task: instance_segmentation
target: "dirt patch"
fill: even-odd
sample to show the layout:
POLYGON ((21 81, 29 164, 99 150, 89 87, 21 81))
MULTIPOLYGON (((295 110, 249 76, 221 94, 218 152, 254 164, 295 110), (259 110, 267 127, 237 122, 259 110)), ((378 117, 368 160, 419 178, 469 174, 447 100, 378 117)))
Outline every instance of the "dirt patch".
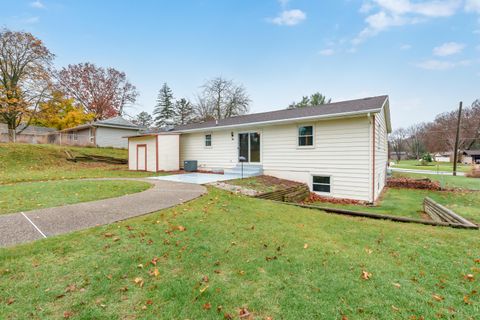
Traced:
POLYGON ((341 198, 337 198, 321 196, 315 193, 310 193, 309 197, 303 202, 306 203, 312 203, 316 202, 331 203, 335 204, 354 205, 366 205, 367 203, 368 202, 357 200, 347 199, 341 198))
POLYGON ((399 178, 389 178, 387 181, 387 187, 399 188, 418 189, 427 190, 438 191, 445 190, 441 187, 439 182, 428 179, 415 179, 403 177, 399 178))

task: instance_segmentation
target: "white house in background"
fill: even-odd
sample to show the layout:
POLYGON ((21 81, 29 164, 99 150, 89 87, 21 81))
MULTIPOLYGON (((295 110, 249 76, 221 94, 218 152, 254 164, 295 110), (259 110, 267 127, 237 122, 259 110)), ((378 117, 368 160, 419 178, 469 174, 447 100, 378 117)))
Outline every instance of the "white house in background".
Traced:
POLYGON ((108 119, 96 121, 94 122, 59 131, 50 135, 55 139, 54 143, 62 144, 88 146, 89 145, 100 147, 128 148, 128 142, 123 137, 127 135, 134 135, 139 133, 142 128, 132 123, 120 116, 116 116, 108 119))
POLYGON ((442 152, 444 153, 439 152, 434 154, 434 161, 437 162, 453 162, 453 156, 452 152, 442 152))
POLYGON ((239 164, 239 157, 244 157, 249 170, 277 177, 306 183, 312 191, 317 192, 321 195, 374 202, 378 197, 385 186, 388 157, 387 135, 391 132, 391 127, 388 95, 333 103, 320 106, 282 110, 238 116, 220 120, 197 123, 180 126, 169 132, 129 136, 129 169, 151 171, 176 170, 182 167, 185 160, 197 160, 199 169, 211 171, 238 172, 239 164))

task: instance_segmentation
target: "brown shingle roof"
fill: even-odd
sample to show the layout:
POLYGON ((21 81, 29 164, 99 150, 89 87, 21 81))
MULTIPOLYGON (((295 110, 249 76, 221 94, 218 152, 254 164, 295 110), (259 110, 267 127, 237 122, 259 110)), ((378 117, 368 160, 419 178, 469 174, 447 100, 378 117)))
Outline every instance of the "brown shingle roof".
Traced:
POLYGON ((302 108, 280 110, 268 112, 249 114, 218 120, 218 124, 215 120, 198 123, 193 123, 175 127, 173 131, 183 131, 242 125, 284 120, 328 116, 332 116, 351 113, 376 112, 380 111, 382 107, 388 98, 387 95, 380 96, 332 103, 319 106, 306 107, 302 108))

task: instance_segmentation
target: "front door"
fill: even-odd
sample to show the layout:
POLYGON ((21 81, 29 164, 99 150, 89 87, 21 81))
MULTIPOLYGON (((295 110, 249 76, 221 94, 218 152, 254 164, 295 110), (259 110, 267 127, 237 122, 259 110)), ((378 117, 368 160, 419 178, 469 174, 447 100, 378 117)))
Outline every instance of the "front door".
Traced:
POLYGON ((239 133, 239 157, 244 157, 247 162, 254 163, 259 163, 261 160, 261 141, 259 132, 250 132, 246 133, 239 133))

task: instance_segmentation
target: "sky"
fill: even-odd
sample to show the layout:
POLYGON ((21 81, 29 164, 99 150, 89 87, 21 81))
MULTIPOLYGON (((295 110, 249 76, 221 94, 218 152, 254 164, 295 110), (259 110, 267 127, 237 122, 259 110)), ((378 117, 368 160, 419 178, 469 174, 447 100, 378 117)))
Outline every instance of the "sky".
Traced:
POLYGON ((304 96, 318 91, 337 101, 389 94, 393 128, 433 120, 436 114, 456 109, 460 100, 469 105, 480 96, 480 0, 184 0, 166 1, 128 0, 0 0, 0 27, 30 32, 42 40, 56 56, 55 64, 58 68, 81 62, 92 62, 101 67, 112 67, 125 72, 140 94, 136 104, 126 111, 133 115, 143 111, 152 112, 158 91, 165 81, 171 87, 176 98, 186 97, 193 100, 204 82, 216 76, 231 79, 245 87, 251 99, 250 113, 281 109, 304 96))

